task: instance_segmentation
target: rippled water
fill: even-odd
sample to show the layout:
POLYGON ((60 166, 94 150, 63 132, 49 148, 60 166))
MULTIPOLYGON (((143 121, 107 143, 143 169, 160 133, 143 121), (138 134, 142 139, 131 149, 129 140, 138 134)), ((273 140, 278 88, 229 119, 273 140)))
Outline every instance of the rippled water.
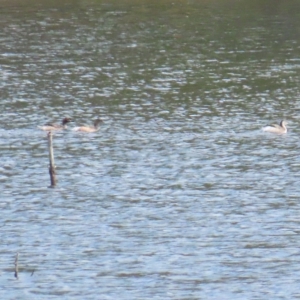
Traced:
POLYGON ((0 74, 1 102, 0 134, 1 234, 0 293, 8 299, 49 299, 53 298, 80 299, 298 299, 300 274, 299 239, 299 150, 300 146, 299 95, 299 20, 300 8, 297 2, 288 1, 280 7, 278 3, 245 1, 215 1, 211 3, 154 1, 100 2, 84 1, 59 3, 33 2, 29 5, 3 2, 0 6, 0 74), (82 134, 69 130, 53 135, 58 184, 56 188, 49 188, 47 135, 35 127, 48 121, 60 121, 66 114, 75 120, 70 128, 101 118, 105 122, 98 133, 82 134), (285 136, 262 133, 261 128, 269 123, 276 123, 287 119, 289 131, 285 136), (14 279, 14 258, 19 251, 19 280, 14 279))

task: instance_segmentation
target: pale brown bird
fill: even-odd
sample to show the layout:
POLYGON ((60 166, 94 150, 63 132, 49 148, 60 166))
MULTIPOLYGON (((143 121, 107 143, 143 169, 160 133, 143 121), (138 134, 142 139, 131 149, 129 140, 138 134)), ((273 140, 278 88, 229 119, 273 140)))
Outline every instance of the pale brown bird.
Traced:
POLYGON ((267 126, 263 128, 263 131, 268 132, 276 133, 278 134, 282 134, 287 133, 287 126, 286 128, 287 123, 286 121, 282 121, 281 120, 280 125, 274 124, 267 126))
POLYGON ((60 124, 48 123, 44 125, 40 126, 37 127, 45 131, 53 131, 62 130, 67 128, 67 123, 71 122, 71 118, 65 117, 62 121, 62 123, 60 124))
POLYGON ((93 122, 95 123, 91 126, 84 126, 76 127, 72 130, 79 132, 88 132, 86 133, 94 132, 98 131, 100 128, 100 124, 104 122, 100 119, 97 119, 93 122))

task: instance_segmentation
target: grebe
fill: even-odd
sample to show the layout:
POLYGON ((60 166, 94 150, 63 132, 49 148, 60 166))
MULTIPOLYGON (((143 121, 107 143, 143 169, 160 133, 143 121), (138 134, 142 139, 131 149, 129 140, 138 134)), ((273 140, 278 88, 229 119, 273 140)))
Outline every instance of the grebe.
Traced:
POLYGON ((65 117, 62 121, 62 122, 63 123, 59 124, 48 123, 42 126, 38 126, 38 128, 43 130, 46 131, 62 130, 67 128, 67 125, 65 125, 71 121, 71 118, 65 117))
POLYGON ((104 122, 100 119, 96 119, 93 126, 86 126, 76 127, 73 129, 74 131, 83 132, 95 132, 99 130, 99 126, 101 122, 102 123, 104 122))
POLYGON ((268 132, 276 133, 280 134, 287 133, 287 126, 286 128, 287 122, 285 121, 281 121, 280 124, 281 125, 273 124, 269 126, 264 127, 263 130, 263 131, 268 132))

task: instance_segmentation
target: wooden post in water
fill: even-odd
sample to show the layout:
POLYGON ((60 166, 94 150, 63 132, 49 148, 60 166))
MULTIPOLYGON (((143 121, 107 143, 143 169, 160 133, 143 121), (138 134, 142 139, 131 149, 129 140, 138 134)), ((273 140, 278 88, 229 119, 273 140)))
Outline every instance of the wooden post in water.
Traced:
POLYGON ((49 156, 49 160, 50 164, 49 167, 49 171, 51 183, 51 187, 54 187, 56 184, 56 175, 55 171, 54 156, 53 150, 52 135, 52 131, 48 132, 48 138, 49 156))
POLYGON ((15 266, 15 271, 14 275, 17 280, 18 278, 18 261, 19 253, 17 253, 15 259, 15 264, 14 262, 15 266))

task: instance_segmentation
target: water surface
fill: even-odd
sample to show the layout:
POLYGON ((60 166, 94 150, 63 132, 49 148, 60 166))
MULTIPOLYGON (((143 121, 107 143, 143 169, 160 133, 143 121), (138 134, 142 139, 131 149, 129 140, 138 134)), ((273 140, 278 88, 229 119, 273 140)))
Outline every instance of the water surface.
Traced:
POLYGON ((246 1, 123 1, 68 1, 61 3, 53 1, 0 2, 0 74, 1 102, 0 135, 1 233, 0 293, 8 299, 49 299, 53 298, 76 299, 245 299, 299 299, 299 261, 299 141, 299 20, 300 8, 298 2, 246 1), (74 121, 66 131, 54 134, 54 146, 58 183, 56 189, 49 188, 48 155, 46 133, 38 130, 36 126, 49 121, 60 122, 64 116, 71 116, 74 121), (97 116, 105 121, 99 132, 91 134, 75 133, 70 128, 83 124, 90 124, 97 116), (289 122, 287 135, 274 135, 261 132, 261 128, 269 123, 278 123, 282 118, 289 122), (14 279, 14 257, 19 252, 19 280, 14 279))

